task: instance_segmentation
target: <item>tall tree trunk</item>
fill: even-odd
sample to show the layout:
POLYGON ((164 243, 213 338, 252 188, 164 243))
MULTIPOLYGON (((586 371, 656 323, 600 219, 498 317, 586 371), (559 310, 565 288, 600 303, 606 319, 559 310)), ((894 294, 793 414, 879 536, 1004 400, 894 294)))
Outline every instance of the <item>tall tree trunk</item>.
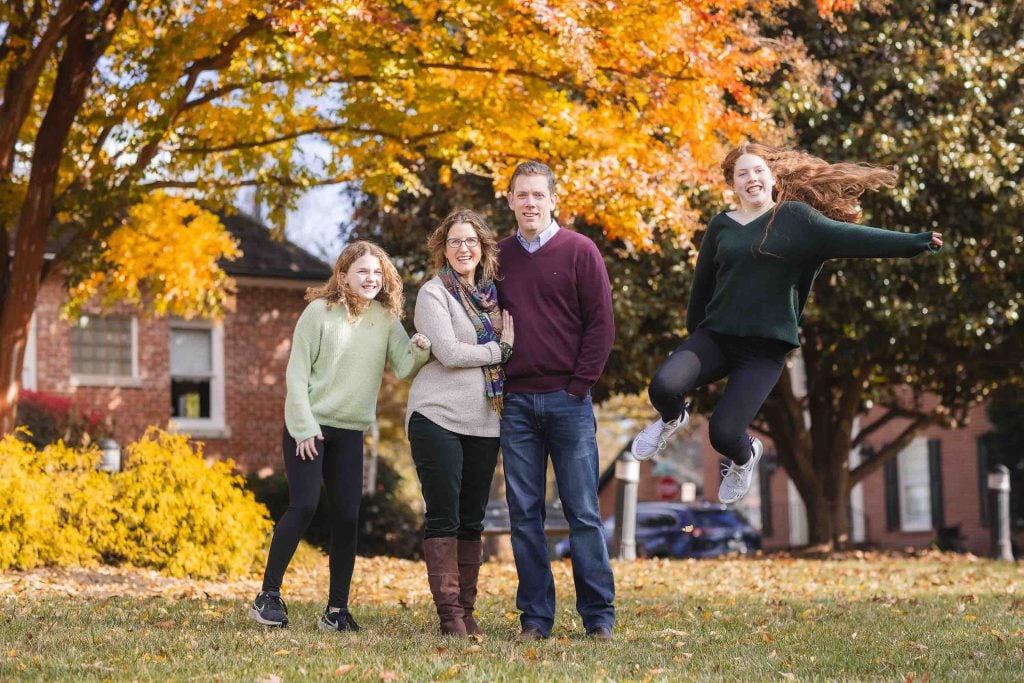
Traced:
POLYGON ((60 59, 50 101, 36 138, 27 190, 17 222, 13 243, 14 256, 8 263, 5 282, 0 283, 0 415, 0 433, 9 433, 14 427, 20 380, 29 323, 38 296, 48 229, 51 220, 60 164, 71 128, 81 108, 98 60, 107 47, 127 4, 127 0, 114 0, 102 15, 85 9, 77 13, 68 28, 65 47, 60 59))

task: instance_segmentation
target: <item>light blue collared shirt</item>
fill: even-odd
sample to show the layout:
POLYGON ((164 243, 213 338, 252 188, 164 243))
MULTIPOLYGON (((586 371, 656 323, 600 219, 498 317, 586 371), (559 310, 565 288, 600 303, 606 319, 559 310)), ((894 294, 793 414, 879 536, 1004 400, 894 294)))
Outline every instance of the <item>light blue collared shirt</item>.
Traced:
POLYGON ((535 238, 531 241, 527 240, 521 231, 517 230, 516 236, 519 242, 528 253, 534 253, 540 249, 556 234, 559 229, 557 222, 552 220, 551 224, 535 238))

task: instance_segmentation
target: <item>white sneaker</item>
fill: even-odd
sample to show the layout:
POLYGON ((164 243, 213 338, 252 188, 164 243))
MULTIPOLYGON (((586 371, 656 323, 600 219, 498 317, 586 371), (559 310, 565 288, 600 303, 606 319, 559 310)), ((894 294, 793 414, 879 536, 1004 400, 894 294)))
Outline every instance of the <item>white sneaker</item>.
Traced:
POLYGON ((631 445, 631 451, 635 458, 642 461, 648 460, 666 448, 668 438, 676 431, 687 426, 689 421, 688 411, 684 408, 679 418, 666 422, 659 419, 649 425, 636 436, 631 445))
POLYGON ((720 502, 726 504, 734 503, 745 496, 749 490, 752 479, 752 475, 763 453, 763 443, 755 437, 750 437, 752 454, 747 463, 738 466, 732 463, 722 470, 724 476, 720 486, 718 497, 720 502))

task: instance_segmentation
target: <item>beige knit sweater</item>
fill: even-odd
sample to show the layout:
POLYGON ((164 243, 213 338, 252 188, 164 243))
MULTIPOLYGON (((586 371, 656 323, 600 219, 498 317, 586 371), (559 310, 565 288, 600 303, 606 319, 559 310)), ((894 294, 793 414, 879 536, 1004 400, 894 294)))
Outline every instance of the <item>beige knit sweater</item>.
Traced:
POLYGON ((417 296, 414 320, 416 330, 428 337, 431 343, 431 357, 413 380, 408 399, 406 427, 413 412, 418 412, 436 424, 458 434, 491 437, 499 437, 499 417, 487 401, 482 366, 500 362, 501 352, 498 343, 477 344, 474 326, 463 307, 445 288, 440 278, 435 277, 423 285, 417 296))

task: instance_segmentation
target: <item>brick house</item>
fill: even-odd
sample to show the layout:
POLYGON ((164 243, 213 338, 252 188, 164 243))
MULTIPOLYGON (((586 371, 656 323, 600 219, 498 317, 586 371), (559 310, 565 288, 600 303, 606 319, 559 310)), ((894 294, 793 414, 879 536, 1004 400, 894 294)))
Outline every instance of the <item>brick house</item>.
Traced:
POLYGON ((63 299, 63 283, 50 276, 41 287, 30 332, 23 374, 23 388, 72 398, 76 406, 113 417, 117 441, 124 445, 138 438, 149 425, 169 425, 206 443, 206 453, 233 458, 244 471, 278 463, 283 425, 284 375, 294 326, 305 305, 304 288, 325 281, 331 267, 290 242, 274 240, 267 229, 242 213, 224 217, 224 224, 239 242, 244 256, 222 265, 236 285, 234 308, 217 321, 141 317, 127 307, 99 315, 85 315, 76 324, 60 319, 59 312, 63 299))

